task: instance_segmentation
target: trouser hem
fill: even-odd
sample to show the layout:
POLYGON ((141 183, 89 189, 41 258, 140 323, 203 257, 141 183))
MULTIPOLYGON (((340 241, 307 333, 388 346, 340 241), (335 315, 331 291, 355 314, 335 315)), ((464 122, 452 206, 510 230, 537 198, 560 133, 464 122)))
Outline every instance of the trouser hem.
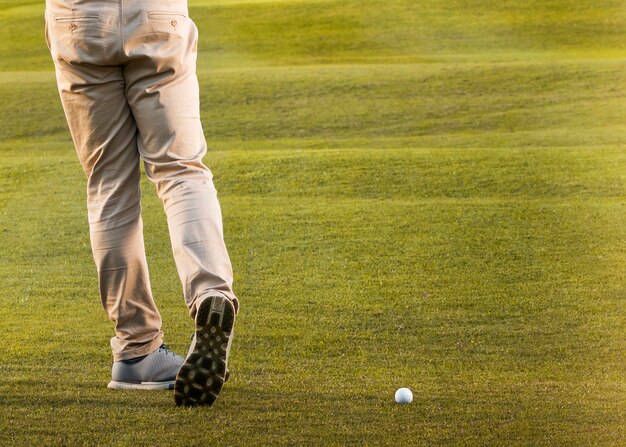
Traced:
POLYGON ((147 355, 155 351, 163 344, 163 340, 161 335, 154 340, 142 346, 130 349, 125 350, 120 352, 113 352, 113 357, 114 361, 118 361, 127 360, 138 357, 142 356, 147 355))
POLYGON ((232 302, 235 307, 236 311, 238 311, 239 305, 239 301, 234 295, 217 290, 210 290, 199 294, 192 304, 189 309, 189 315, 195 320, 197 309, 200 304, 204 300, 209 297, 216 296, 224 298, 232 302))

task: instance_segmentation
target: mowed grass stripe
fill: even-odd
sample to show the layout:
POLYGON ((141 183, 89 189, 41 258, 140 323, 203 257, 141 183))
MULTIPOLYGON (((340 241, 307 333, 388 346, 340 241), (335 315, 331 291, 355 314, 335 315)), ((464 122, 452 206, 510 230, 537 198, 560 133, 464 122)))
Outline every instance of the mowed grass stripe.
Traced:
MULTIPOLYGON (((333 146, 335 140, 359 140, 359 146, 377 145, 376 139, 410 139, 414 145, 429 146, 541 146, 620 143, 625 126, 626 110, 623 106, 626 87, 623 61, 604 61, 600 62, 539 64, 453 65, 432 67, 427 65, 355 65, 262 70, 218 70, 200 75, 202 123, 209 142, 224 150, 238 141, 274 141, 282 139, 317 140, 333 146)), ((54 82, 0 83, 0 94, 7 99, 0 113, 0 140, 67 134, 67 129, 54 82), (31 101, 36 95, 41 101, 31 101)))
POLYGON ((605 64, 559 64, 524 66, 517 65, 429 67, 396 65, 312 67, 303 70, 295 68, 287 70, 230 73, 222 78, 219 74, 202 76, 203 125, 210 139, 233 138, 246 139, 307 138, 327 139, 338 138, 369 138, 426 135, 432 140, 450 138, 460 133, 479 147, 494 132, 548 132, 565 128, 592 127, 601 135, 605 126, 623 126, 624 119, 623 96, 618 86, 626 85, 622 63, 608 62, 605 64))
MULTIPOLYGON (((601 148, 591 151, 585 148, 554 148, 501 150, 485 148, 463 149, 299 149, 290 150, 210 151, 205 159, 221 192, 226 198, 237 195, 314 197, 319 196, 382 199, 402 199, 406 202, 427 200, 436 201, 445 198, 471 198, 483 200, 506 201, 568 197, 584 198, 607 197, 623 198, 626 194, 626 180, 623 175, 626 164, 626 156, 620 148, 601 148)), ((84 195, 84 191, 73 186, 85 180, 70 142, 39 145, 14 151, 15 144, 0 145, 0 151, 4 152, 1 181, 3 198, 20 191, 19 185, 38 176, 44 180, 59 177, 64 179, 63 184, 50 186, 56 198, 65 201, 84 195)))
POLYGON ((210 23, 215 31, 212 38, 200 43, 207 57, 206 62, 231 65, 238 56, 242 63, 306 64, 314 61, 329 63, 338 60, 382 60, 386 57, 407 62, 415 61, 510 60, 519 60, 556 54, 560 57, 596 57, 600 54, 616 56, 624 51, 622 36, 626 16, 619 2, 610 0, 599 3, 581 2, 574 8, 563 2, 532 2, 460 1, 441 2, 436 0, 417 3, 410 0, 388 2, 378 0, 369 2, 365 8, 361 1, 291 3, 274 2, 226 7, 194 6, 190 13, 200 23, 210 23))
POLYGON ((626 168, 626 154, 620 149, 555 148, 498 150, 477 148, 471 149, 351 149, 336 150, 306 150, 302 149, 266 151, 229 151, 208 153, 207 160, 223 195, 257 194, 262 196, 343 197, 390 199, 402 199, 406 202, 428 200, 436 201, 445 198, 461 198, 510 201, 532 199, 546 200, 552 197, 610 197, 623 198, 626 194, 626 180, 623 173, 626 168))
MULTIPOLYGON (((456 0, 443 3, 436 0, 417 3, 411 0, 370 0, 365 8, 360 0, 340 1, 254 2, 230 5, 207 2, 190 2, 191 16, 200 29, 200 66, 273 65, 307 64, 313 62, 332 63, 342 60, 424 62, 447 62, 477 60, 490 61, 505 61, 535 59, 607 57, 619 59, 625 55, 626 14, 619 0, 605 0, 601 2, 581 1, 573 7, 569 2, 559 1, 547 3, 535 0, 527 2, 471 1, 456 0)), ((11 26, 0 27, 0 50, 4 56, 0 61, 0 70, 47 70, 51 64, 44 39, 43 3, 17 7, 13 1, 9 9, 0 10, 0 19, 11 26)))

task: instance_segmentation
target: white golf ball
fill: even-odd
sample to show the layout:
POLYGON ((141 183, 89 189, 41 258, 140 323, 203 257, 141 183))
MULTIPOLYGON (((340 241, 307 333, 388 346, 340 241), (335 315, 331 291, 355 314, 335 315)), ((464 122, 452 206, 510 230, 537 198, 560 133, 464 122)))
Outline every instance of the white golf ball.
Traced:
POLYGON ((399 404, 407 404, 411 403, 413 399, 413 395, 410 389, 408 388, 399 388, 395 393, 395 401, 399 404))

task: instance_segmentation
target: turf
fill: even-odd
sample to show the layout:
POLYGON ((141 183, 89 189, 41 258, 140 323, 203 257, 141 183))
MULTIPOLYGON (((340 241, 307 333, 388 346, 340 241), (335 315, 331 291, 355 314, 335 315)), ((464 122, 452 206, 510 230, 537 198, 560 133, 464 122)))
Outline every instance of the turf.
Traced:
MULTIPOLYGON (((111 360, 108 344, 113 329, 100 307, 87 227, 84 177, 75 156, 55 87, 52 63, 43 37, 43 2, 0 1, 0 328, 3 338, 0 360, 0 445, 323 445, 618 446, 626 444, 626 277, 626 12, 621 1, 353 1, 190 1, 190 14, 200 29, 199 63, 203 123, 210 150, 206 160, 214 174, 223 209, 226 239, 235 269, 235 288, 242 304, 231 361, 232 376, 213 408, 185 409, 174 407, 172 394, 107 391, 111 360), (392 393, 401 385, 412 388, 415 398, 410 406, 395 406, 392 393)), ((153 290, 164 319, 165 340, 177 351, 185 352, 192 326, 184 305, 169 246, 164 215, 152 186, 144 179, 144 223, 153 290)))

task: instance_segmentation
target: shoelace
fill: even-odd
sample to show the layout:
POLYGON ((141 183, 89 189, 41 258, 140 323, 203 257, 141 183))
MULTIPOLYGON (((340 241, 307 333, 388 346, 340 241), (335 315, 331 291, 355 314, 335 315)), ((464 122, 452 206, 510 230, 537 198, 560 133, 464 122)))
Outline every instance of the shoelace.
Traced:
POLYGON ((173 353, 170 348, 167 344, 163 343, 159 348, 159 351, 163 351, 168 355, 176 356, 177 355, 173 353))

